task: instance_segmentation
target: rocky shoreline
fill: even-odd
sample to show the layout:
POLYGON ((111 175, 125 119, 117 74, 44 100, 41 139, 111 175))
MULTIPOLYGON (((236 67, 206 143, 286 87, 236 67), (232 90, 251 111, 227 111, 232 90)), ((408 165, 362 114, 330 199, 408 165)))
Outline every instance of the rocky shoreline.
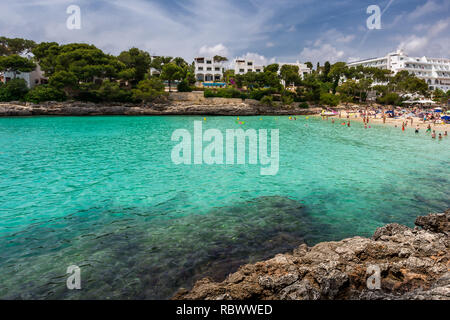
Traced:
POLYGON ((276 255, 273 259, 243 266, 236 272, 228 276, 223 282, 217 283, 208 278, 197 281, 192 290, 180 289, 172 299, 179 300, 247 300, 251 299, 274 300, 312 300, 327 299, 376 300, 380 299, 399 300, 450 300, 450 209, 441 214, 431 214, 416 219, 414 229, 398 224, 390 224, 377 229, 371 238, 356 237, 336 242, 326 242, 310 247, 304 244, 300 246, 291 253, 276 255), (368 286, 368 279, 374 279, 379 271, 379 289, 368 286))
POLYGON ((72 101, 66 102, 48 102, 39 104, 15 102, 5 103, 0 103, 0 116, 87 116, 110 115, 126 115, 130 116, 143 115, 197 115, 238 116, 267 115, 311 115, 320 113, 321 108, 309 108, 307 109, 299 108, 297 103, 290 106, 284 106, 278 103, 271 106, 264 105, 255 100, 230 99, 222 98, 204 98, 202 93, 171 93, 167 99, 149 104, 111 103, 100 103, 76 102, 72 101))

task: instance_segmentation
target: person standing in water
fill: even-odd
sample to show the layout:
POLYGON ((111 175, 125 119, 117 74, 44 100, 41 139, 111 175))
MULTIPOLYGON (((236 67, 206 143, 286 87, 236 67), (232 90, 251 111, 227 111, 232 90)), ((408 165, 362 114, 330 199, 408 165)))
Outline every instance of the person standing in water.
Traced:
POLYGON ((432 136, 431 135, 432 139, 435 139, 436 137, 435 129, 434 131, 433 129, 432 136))
POLYGON ((418 134, 420 129, 419 125, 417 125, 415 131, 416 134, 418 134))

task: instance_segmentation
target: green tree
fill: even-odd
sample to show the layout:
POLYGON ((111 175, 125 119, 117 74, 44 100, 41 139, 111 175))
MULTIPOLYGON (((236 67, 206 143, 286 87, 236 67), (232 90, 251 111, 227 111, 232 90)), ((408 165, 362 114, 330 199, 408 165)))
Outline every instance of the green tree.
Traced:
POLYGON ((50 79, 54 73, 61 71, 72 72, 80 83, 95 82, 96 79, 111 79, 117 77, 118 73, 127 67, 114 56, 105 54, 99 49, 92 45, 75 43, 59 46, 53 43, 43 43, 34 48, 33 52, 41 68, 50 79))
POLYGON ((23 100, 28 91, 28 88, 25 80, 21 79, 12 79, 5 84, 1 84, 0 87, 0 101, 16 101, 23 100))
POLYGON ((172 57, 168 57, 158 56, 152 58, 151 67, 158 71, 160 73, 161 73, 164 65, 169 63, 172 61, 172 57))
POLYGON ((122 62, 128 72, 122 73, 120 74, 126 77, 126 80, 130 80, 133 84, 137 84, 139 81, 144 80, 145 76, 149 71, 151 63, 151 58, 149 53, 138 49, 139 48, 131 48, 130 50, 121 52, 119 56, 118 55, 118 60, 122 62))
POLYGON ((216 57, 215 55, 213 59, 215 63, 216 62, 221 63, 219 62, 224 62, 228 61, 228 58, 218 55, 216 55, 216 57))
POLYGON ((299 74, 299 68, 298 66, 290 65, 283 65, 280 70, 280 76, 282 80, 284 80, 286 86, 289 86, 293 84, 295 85, 299 85, 301 81, 299 74))
POLYGON ((330 106, 334 106, 338 105, 339 101, 339 97, 333 94, 329 93, 321 93, 320 96, 320 103, 326 105, 330 106))
POLYGON ((328 74, 329 80, 333 83, 332 87, 332 91, 334 95, 338 86, 341 80, 348 75, 348 70, 347 66, 345 62, 338 62, 332 65, 328 74))
POLYGON ((102 83, 100 87, 96 92, 98 96, 102 101, 113 102, 128 102, 132 101, 132 95, 131 91, 120 88, 119 84, 115 81, 111 81, 107 79, 102 83))
POLYGON ((278 73, 279 69, 279 64, 271 64, 269 65, 264 67, 264 72, 267 72, 278 73))
POLYGON ((321 81, 324 82, 330 82, 329 75, 329 74, 331 70, 331 65, 329 61, 326 61, 324 65, 323 70, 321 74, 321 81))
POLYGON ((151 79, 141 81, 137 86, 137 88, 132 90, 134 100, 145 102, 150 102, 155 100, 165 94, 165 87, 163 82, 159 79, 155 77, 149 78, 151 79))
POLYGON ((171 92, 171 85, 172 81, 174 81, 182 79, 183 75, 183 69, 174 63, 172 61, 171 63, 165 64, 162 69, 161 76, 162 80, 167 80, 169 85, 169 92, 171 92))
POLYGON ((14 38, 0 37, 0 55, 5 56, 9 55, 13 55, 28 54, 36 45, 37 44, 33 41, 20 38, 14 38))
POLYGON ((58 71, 50 77, 49 82, 50 85, 55 88, 59 90, 64 91, 65 94, 69 96, 73 96, 74 92, 78 89, 79 82, 77 78, 74 73, 66 71, 58 71))
POLYGON ((40 86, 36 86, 27 93, 24 100, 29 101, 34 103, 38 103, 46 101, 63 101, 67 98, 66 97, 65 93, 55 88, 48 85, 38 85, 40 86))

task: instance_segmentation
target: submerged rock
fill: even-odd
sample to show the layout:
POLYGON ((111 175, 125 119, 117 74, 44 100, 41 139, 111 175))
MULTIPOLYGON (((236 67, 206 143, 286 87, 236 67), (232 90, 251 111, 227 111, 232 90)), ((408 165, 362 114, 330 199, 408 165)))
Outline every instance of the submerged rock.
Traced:
POLYGON ((291 253, 279 255, 270 260, 242 266, 236 273, 229 275, 227 279, 219 283, 207 278, 198 281, 191 291, 180 289, 173 299, 187 300, 196 299, 232 299, 236 300, 251 299, 292 300, 343 299, 364 299, 368 300, 383 299, 433 299, 450 300, 449 244, 450 210, 442 214, 433 214, 417 218, 416 225, 423 228, 411 228, 397 224, 390 224, 377 229, 371 239, 356 237, 336 242, 322 242, 310 248, 303 244, 291 253), (369 280, 379 277, 379 287, 368 285, 369 280), (370 270, 379 270, 379 275, 370 270))

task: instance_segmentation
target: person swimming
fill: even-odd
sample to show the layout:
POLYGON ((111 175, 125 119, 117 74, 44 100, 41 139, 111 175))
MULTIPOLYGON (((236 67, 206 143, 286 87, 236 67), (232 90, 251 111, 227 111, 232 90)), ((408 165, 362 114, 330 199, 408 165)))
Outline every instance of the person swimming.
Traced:
POLYGON ((416 134, 418 134, 420 129, 419 125, 417 125, 415 131, 416 134))
POLYGON ((436 137, 436 135, 435 130, 433 130, 431 138, 432 137, 434 140, 436 137))
POLYGON ((447 136, 448 135, 446 130, 444 133, 444 136, 447 136))
POLYGON ((443 134, 439 133, 439 137, 438 137, 440 141, 442 139, 442 135, 443 134))

